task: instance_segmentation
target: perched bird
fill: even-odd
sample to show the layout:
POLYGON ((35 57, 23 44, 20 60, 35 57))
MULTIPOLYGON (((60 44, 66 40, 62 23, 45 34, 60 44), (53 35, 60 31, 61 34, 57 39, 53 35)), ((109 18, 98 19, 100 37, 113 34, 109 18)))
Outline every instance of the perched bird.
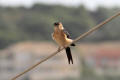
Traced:
POLYGON ((54 25, 54 32, 52 34, 53 41, 54 39, 59 46, 58 50, 60 50, 61 47, 65 47, 66 52, 68 60, 69 65, 71 61, 72 65, 73 63, 73 61, 70 47, 66 47, 69 45, 74 46, 76 45, 73 43, 72 44, 73 40, 69 38, 71 37, 70 36, 68 32, 66 31, 65 30, 61 22, 55 22, 54 25))

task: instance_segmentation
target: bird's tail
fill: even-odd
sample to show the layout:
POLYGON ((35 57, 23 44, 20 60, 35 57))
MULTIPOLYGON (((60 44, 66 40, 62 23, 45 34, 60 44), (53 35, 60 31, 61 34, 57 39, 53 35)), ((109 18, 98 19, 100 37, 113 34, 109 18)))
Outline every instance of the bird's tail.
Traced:
POLYGON ((65 48, 68 60, 68 61, 70 65, 70 61, 73 65, 73 61, 71 52, 70 47, 66 47, 68 48, 65 48))

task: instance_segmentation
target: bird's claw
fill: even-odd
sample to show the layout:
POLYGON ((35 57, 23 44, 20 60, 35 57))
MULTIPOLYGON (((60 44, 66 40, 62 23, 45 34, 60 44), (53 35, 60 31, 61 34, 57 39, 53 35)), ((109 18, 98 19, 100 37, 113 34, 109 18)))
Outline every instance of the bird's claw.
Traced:
POLYGON ((61 47, 59 47, 58 50, 59 53, 61 48, 61 47))

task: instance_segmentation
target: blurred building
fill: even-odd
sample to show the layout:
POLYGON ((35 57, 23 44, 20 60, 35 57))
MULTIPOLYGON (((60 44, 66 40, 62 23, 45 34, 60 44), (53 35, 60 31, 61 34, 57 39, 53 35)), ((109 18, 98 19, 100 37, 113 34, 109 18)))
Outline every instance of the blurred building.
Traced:
MULTIPOLYGON (((16 75, 22 72, 34 64, 48 56, 53 52, 57 50, 57 48, 54 44, 46 42, 20 42, 22 43, 15 44, 5 49, 0 51, 0 80, 8 80, 15 76, 16 75)), ((71 63, 69 66, 66 55, 64 51, 61 52, 47 61, 43 63, 33 70, 21 77, 20 80, 58 80, 59 79, 63 80, 65 78, 71 78, 75 79, 79 77, 78 62, 75 57, 74 51, 72 51, 74 59, 74 64, 72 65, 71 63)))
MULTIPOLYGON (((120 72, 120 43, 118 42, 109 42, 105 43, 82 43, 81 44, 76 46, 75 49, 77 50, 72 49, 72 52, 74 60, 74 64, 72 65, 70 64, 69 66, 67 59, 65 52, 66 51, 63 51, 59 53, 58 54, 47 61, 38 66, 34 69, 28 73, 20 77, 20 80, 66 80, 73 79, 71 80, 78 79, 81 74, 80 72, 83 68, 81 67, 86 67, 81 63, 82 61, 81 57, 82 58, 87 66, 88 67, 84 69, 91 68, 93 72, 94 71, 96 75, 102 75, 119 76, 120 72), (78 59, 79 56, 79 61, 78 59)), ((8 80, 15 76, 15 75, 20 73, 22 72, 34 64, 48 56, 57 49, 56 45, 53 44, 49 42, 23 42, 15 44, 14 44, 5 49, 0 51, 0 80, 8 80)))
POLYGON ((91 67, 95 70, 96 74, 101 75, 106 75, 113 76, 120 75, 120 43, 118 42, 110 43, 109 41, 108 43, 104 43, 90 44, 84 44, 79 47, 81 52, 82 52, 87 66, 91 67))

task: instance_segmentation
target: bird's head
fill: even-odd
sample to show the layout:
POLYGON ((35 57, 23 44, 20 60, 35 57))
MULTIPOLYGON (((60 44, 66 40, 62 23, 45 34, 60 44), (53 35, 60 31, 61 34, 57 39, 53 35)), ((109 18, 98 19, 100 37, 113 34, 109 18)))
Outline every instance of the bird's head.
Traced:
POLYGON ((55 28, 64 29, 64 28, 61 22, 55 22, 54 25, 55 28))
POLYGON ((56 27, 58 27, 60 23, 61 22, 55 22, 54 25, 56 27))

